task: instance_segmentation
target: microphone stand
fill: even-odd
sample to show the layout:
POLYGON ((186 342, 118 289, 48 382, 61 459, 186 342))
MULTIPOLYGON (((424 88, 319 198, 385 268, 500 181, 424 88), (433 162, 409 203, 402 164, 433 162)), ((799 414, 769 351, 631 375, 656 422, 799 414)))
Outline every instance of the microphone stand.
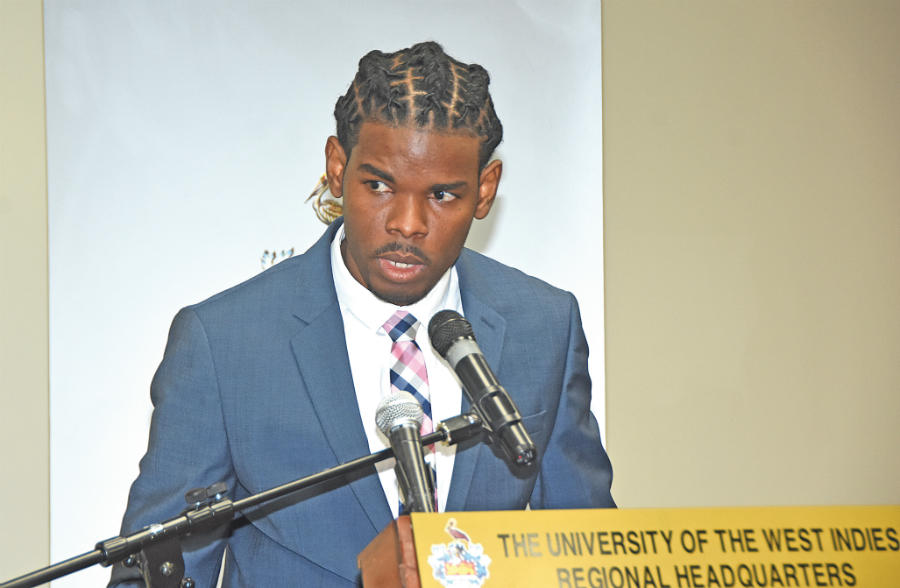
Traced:
MULTIPOLYGON (((105 567, 123 560, 127 566, 139 565, 147 588, 195 588, 194 580, 184 577, 185 573, 180 538, 190 533, 209 530, 231 522, 236 513, 268 502, 296 491, 358 471, 394 456, 393 450, 389 448, 235 501, 225 497, 226 486, 222 482, 189 491, 185 499, 194 506, 178 516, 160 523, 150 525, 136 532, 98 542, 93 550, 0 584, 0 588, 29 588, 45 583, 99 563, 105 567)), ((485 432, 481 419, 474 413, 466 413, 441 422, 435 431, 420 438, 424 447, 440 441, 452 445, 485 432)))

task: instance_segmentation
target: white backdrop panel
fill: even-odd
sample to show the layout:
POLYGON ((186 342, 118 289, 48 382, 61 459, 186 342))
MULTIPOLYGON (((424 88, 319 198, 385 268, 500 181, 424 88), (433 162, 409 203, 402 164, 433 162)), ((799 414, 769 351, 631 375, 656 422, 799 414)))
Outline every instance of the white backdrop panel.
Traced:
MULTIPOLYGON (((370 49, 394 50, 428 38, 440 41, 454 57, 483 64, 492 75, 492 93, 506 133, 497 155, 505 161, 498 203, 487 220, 475 224, 468 245, 577 294, 592 352, 590 368, 595 382, 594 412, 603 424, 603 341, 600 8, 598 0, 487 2, 478 1, 242 2, 151 0, 45 0, 49 184, 51 413, 51 556, 54 561, 92 549, 94 541, 117 533, 128 490, 145 447, 150 416, 149 383, 163 350, 168 325, 177 310, 259 272, 263 250, 306 249, 324 229, 303 201, 322 172, 324 140, 333 130, 332 106, 354 76, 358 58, 370 49)), ((100 586, 108 572, 96 568, 54 583, 59 586, 100 586)))

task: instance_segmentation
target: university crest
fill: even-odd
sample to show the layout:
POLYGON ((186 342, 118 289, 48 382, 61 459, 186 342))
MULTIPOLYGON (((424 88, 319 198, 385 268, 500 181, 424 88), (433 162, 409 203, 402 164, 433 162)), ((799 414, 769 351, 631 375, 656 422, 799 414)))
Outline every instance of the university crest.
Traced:
POLYGON ((450 588, 473 587, 481 587, 489 577, 488 567, 491 562, 491 558, 483 552, 482 544, 473 543, 467 533, 456 526, 456 519, 450 518, 445 526, 444 530, 450 537, 449 543, 432 545, 428 562, 433 570, 433 577, 445 587, 450 588))

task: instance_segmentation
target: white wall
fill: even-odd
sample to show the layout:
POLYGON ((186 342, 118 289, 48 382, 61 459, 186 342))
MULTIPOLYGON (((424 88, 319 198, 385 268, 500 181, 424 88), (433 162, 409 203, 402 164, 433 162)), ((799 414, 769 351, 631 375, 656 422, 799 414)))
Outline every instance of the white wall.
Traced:
MULTIPOLYGON (((395 50, 425 39, 437 39, 456 58, 482 63, 492 73, 492 94, 507 133, 498 153, 505 163, 498 206, 470 235, 469 245, 578 294, 594 353, 591 367, 598 385, 596 408, 602 423, 602 236, 599 5, 587 0, 549 8, 542 2, 438 2, 427 6, 415 1, 318 3, 112 2, 47 0, 45 7, 49 199, 52 560, 89 550, 94 541, 116 533, 129 488, 145 446, 150 412, 148 385, 162 353, 169 322, 179 307, 202 299, 259 271, 263 250, 306 249, 324 229, 304 201, 323 170, 324 141, 334 130, 333 105, 352 80, 359 57, 372 48, 395 50)), ((105 572, 93 569, 59 585, 99 585, 105 572)))

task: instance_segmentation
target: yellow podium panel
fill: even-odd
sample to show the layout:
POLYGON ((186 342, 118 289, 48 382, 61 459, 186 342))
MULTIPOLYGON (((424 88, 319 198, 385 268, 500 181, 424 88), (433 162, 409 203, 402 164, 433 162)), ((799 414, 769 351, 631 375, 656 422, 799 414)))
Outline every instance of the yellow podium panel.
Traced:
POLYGON ((878 587, 900 587, 900 506, 856 507, 785 507, 508 511, 497 512, 413 513, 411 518, 422 587, 661 588, 878 587))

